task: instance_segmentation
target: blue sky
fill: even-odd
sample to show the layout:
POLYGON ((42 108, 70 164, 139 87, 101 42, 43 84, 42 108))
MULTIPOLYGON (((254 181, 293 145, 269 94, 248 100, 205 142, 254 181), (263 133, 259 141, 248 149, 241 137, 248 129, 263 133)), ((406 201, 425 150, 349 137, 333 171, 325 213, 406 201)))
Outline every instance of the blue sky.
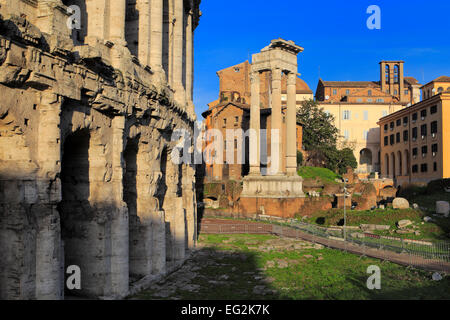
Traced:
POLYGON ((450 20, 448 16, 450 9, 450 1, 388 0, 350 0, 346 1, 328 0, 317 1, 295 0, 261 0, 257 1, 243 0, 202 0, 201 7, 203 15, 195 34, 195 69, 194 100, 200 121, 202 111, 208 109, 206 104, 218 98, 219 82, 216 71, 250 59, 252 54, 258 52, 272 40, 279 37, 294 41, 306 50, 299 55, 299 73, 315 93, 320 71, 321 79, 332 81, 359 81, 379 80, 379 61, 384 60, 405 60, 405 76, 413 76, 423 84, 442 75, 450 75, 450 20), (381 30, 369 30, 365 24, 369 16, 366 11, 370 5, 378 5, 381 10, 381 30))

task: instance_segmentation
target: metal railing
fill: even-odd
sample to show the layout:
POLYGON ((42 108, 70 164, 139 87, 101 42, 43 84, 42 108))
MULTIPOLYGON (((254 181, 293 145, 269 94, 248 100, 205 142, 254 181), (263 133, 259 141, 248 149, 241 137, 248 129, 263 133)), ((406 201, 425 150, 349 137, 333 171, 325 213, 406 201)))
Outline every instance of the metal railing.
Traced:
POLYGON ((213 223, 208 223, 201 226, 201 233, 224 234, 274 234, 278 236, 300 239, 361 255, 373 257, 409 266, 438 271, 450 272, 450 242, 444 241, 435 241, 431 242, 418 240, 405 239, 394 237, 383 236, 351 230, 347 230, 347 236, 344 240, 343 228, 328 228, 301 222, 292 222, 288 224, 277 223, 248 222, 244 221, 239 223, 229 223, 225 224, 213 223))

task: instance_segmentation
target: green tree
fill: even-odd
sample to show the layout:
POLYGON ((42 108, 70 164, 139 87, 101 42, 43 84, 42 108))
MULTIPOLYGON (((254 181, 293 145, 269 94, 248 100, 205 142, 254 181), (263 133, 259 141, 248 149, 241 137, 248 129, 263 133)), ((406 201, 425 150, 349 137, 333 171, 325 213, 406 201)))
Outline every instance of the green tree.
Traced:
POLYGON ((316 101, 312 100, 302 102, 301 108, 297 111, 297 119, 302 123, 303 129, 303 146, 306 151, 315 158, 320 159, 320 163, 325 167, 341 174, 345 173, 348 166, 355 168, 357 167, 357 161, 350 146, 344 145, 342 150, 337 149, 338 130, 334 125, 334 118, 331 114, 327 114, 319 105, 316 101))
POLYGON ((306 100, 308 101, 303 101, 301 106, 297 112, 297 119, 303 124, 303 143, 305 150, 309 151, 316 150, 323 147, 326 148, 332 146, 336 146, 338 135, 338 129, 333 125, 334 119, 333 115, 324 112, 323 108, 320 108, 317 102, 313 100, 306 100))

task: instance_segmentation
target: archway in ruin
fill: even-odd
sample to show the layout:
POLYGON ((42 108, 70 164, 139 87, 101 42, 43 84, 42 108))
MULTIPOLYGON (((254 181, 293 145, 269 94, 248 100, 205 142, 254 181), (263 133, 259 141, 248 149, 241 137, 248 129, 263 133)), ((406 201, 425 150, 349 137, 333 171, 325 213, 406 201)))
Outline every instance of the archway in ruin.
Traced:
MULTIPOLYGON (((71 265, 79 266, 83 270, 87 270, 92 264, 92 257, 89 255, 90 239, 91 234, 86 232, 85 227, 90 211, 90 207, 88 201, 90 193, 89 164, 89 156, 90 134, 86 128, 69 135, 66 139, 64 143, 61 167, 61 174, 62 200, 57 208, 60 213, 62 246, 64 254, 64 270, 71 265)), ((82 277, 83 286, 86 288, 90 287, 91 283, 86 283, 84 277, 82 277)), ((71 291, 66 293, 73 294, 71 291)))
POLYGON ((138 143, 137 139, 128 139, 123 155, 124 162, 123 175, 123 201, 127 204, 129 219, 129 272, 130 282, 134 282, 143 276, 139 271, 139 267, 140 257, 142 253, 139 249, 139 224, 140 226, 139 219, 137 212, 137 183, 136 179, 137 175, 137 161, 138 143))

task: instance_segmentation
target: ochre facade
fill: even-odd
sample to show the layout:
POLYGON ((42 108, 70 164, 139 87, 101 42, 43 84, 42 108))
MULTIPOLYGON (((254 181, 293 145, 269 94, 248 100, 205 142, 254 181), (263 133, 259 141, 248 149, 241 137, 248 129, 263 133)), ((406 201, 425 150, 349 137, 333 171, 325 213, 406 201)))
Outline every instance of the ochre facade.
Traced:
POLYGON ((404 77, 403 72, 404 61, 381 61, 380 66, 380 81, 324 81, 320 78, 316 92, 316 99, 325 112, 333 115, 335 120, 334 124, 339 129, 339 142, 341 147, 348 146, 354 148, 354 154, 358 164, 357 173, 365 175, 375 172, 380 172, 380 136, 379 127, 377 123, 379 119, 420 101, 420 84, 413 77, 404 77))
POLYGON ((133 290, 135 281, 141 279, 141 285, 165 275, 185 259, 186 255, 195 244, 196 224, 195 170, 191 164, 175 164, 170 157, 177 144, 170 139, 175 129, 183 129, 192 134, 195 118, 192 96, 192 56, 193 32, 200 18, 199 1, 127 0, 47 0, 0 0, 0 207, 0 299, 62 299, 65 294, 89 297, 118 298, 126 296, 133 290), (81 269, 81 290, 68 290, 65 286, 66 269, 74 265, 81 269), (81 13, 80 29, 74 29, 73 12, 67 6, 77 6, 81 13))
POLYGON ((380 119, 379 123, 381 144, 381 173, 383 177, 393 178, 396 185, 415 184, 425 184, 433 180, 450 178, 450 162, 448 157, 450 153, 450 83, 446 83, 449 87, 446 91, 431 89, 435 87, 441 88, 443 76, 422 87, 424 100, 418 103, 380 119))

